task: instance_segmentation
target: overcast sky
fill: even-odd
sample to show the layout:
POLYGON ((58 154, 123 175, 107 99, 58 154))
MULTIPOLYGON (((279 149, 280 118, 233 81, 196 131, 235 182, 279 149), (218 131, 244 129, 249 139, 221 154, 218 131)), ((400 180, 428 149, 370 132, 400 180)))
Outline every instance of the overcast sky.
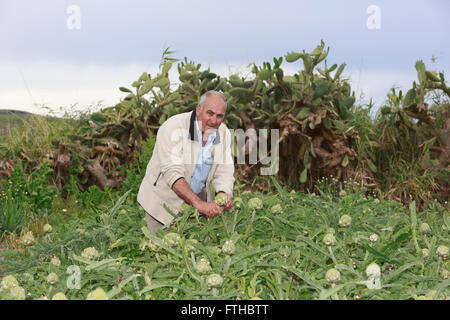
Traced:
MULTIPOLYGON (((104 106, 115 105, 125 95, 118 90, 118 86, 128 86, 144 72, 156 73, 163 50, 167 47, 175 51, 174 56, 195 61, 224 76, 239 72, 243 75, 248 73, 246 66, 251 62, 261 63, 293 51, 312 50, 323 40, 330 49, 328 65, 346 62, 346 74, 358 95, 363 92, 367 100, 372 97, 379 106, 392 85, 407 89, 417 77, 414 67, 416 60, 423 59, 427 68, 446 72, 448 79, 450 68, 450 0, 414 1, 317 0, 299 1, 233 1, 207 1, 67 0, 0 0, 0 109, 16 109, 38 112, 40 106, 46 105, 54 109, 74 105, 81 110, 99 103, 104 106), (438 58, 433 64, 432 56, 438 58)), ((293 64, 283 63, 283 68, 291 75, 303 67, 300 60, 293 64)), ((175 72, 170 76, 177 81, 175 72)))

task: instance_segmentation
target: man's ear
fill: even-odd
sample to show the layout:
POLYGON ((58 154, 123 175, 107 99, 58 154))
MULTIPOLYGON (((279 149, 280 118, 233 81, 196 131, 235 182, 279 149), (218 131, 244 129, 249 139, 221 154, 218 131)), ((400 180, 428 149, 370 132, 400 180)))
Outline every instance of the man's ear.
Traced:
POLYGON ((200 106, 201 105, 197 104, 196 109, 196 117, 198 120, 200 113, 200 106))

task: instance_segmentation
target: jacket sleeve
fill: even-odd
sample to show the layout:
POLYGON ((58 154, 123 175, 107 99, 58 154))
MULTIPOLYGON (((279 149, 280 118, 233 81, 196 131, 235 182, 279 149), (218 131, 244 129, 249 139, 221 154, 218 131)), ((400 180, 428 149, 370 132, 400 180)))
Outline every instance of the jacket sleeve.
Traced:
POLYGON ((233 141, 231 138, 231 134, 227 128, 225 133, 223 156, 220 160, 213 175, 211 182, 216 192, 222 191, 232 196, 233 190, 234 180, 235 182, 234 173, 234 161, 232 153, 232 145, 233 141))
POLYGON ((158 129, 156 142, 155 146, 160 166, 162 176, 171 189, 176 181, 181 178, 185 178, 185 170, 183 162, 183 134, 187 134, 181 129, 172 130, 169 120, 167 121, 158 129))

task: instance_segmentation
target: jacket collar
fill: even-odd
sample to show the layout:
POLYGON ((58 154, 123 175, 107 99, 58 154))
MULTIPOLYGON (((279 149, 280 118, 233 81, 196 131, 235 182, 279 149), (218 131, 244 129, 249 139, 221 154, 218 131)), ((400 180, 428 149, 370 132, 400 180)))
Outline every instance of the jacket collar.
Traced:
MULTIPOLYGON (((194 109, 191 114, 190 120, 189 133, 189 138, 194 141, 200 141, 200 139, 197 135, 197 130, 195 130, 195 122, 193 121, 196 121, 196 110, 194 109)), ((220 143, 220 139, 219 128, 217 128, 216 132, 216 136, 214 140, 213 139, 213 144, 217 144, 220 143)))

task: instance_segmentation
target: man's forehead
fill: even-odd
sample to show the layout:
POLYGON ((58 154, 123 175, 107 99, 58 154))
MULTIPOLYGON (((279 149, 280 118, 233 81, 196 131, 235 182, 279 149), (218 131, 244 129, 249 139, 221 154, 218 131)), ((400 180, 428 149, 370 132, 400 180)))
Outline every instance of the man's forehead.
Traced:
POLYGON ((226 106, 224 102, 220 97, 216 96, 209 96, 206 100, 204 106, 204 108, 205 112, 210 111, 214 112, 215 113, 224 113, 226 108, 226 106))
POLYGON ((206 105, 203 110, 207 113, 222 114, 222 116, 225 112, 225 108, 215 107, 208 108, 206 105))

